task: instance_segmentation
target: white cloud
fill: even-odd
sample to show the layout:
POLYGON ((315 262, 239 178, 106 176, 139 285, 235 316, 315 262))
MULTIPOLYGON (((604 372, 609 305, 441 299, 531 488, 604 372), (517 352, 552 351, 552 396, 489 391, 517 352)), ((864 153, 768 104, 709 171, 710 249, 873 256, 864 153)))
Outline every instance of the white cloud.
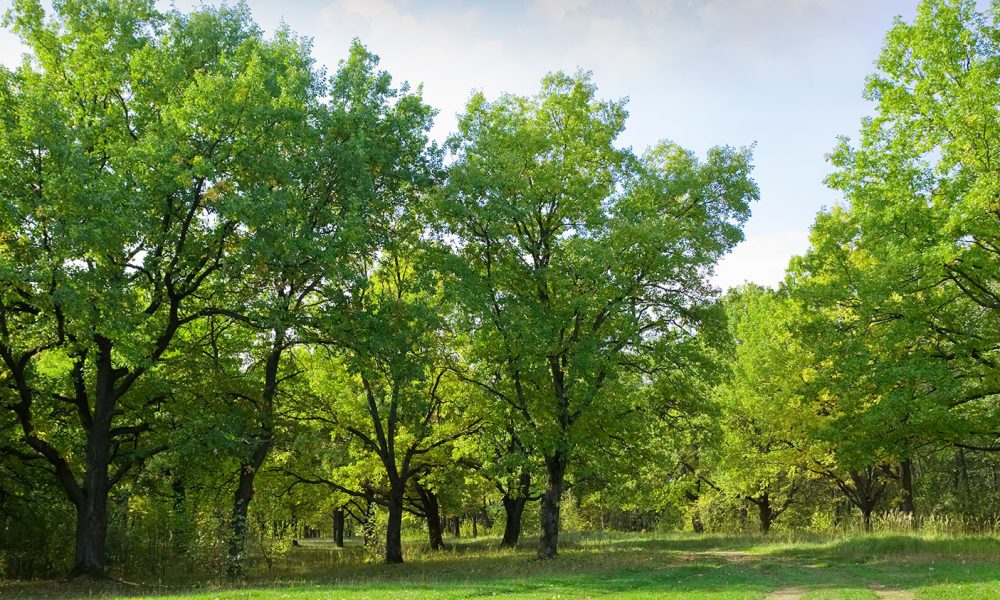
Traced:
POLYGON ((779 232, 760 234, 749 238, 738 246, 718 263, 712 281, 715 286, 723 290, 738 286, 747 282, 751 282, 766 286, 775 287, 784 279, 785 271, 789 261, 793 256, 803 254, 808 248, 808 233, 803 231, 779 231, 779 232))
MULTIPOLYGON (((445 11, 417 11, 418 7, 390 0, 337 0, 319 13, 321 36, 315 37, 314 46, 319 62, 334 68, 338 60, 344 56, 350 39, 358 36, 382 61, 382 66, 398 80, 408 79, 411 84, 424 84, 424 100, 440 111, 431 135, 440 140, 455 127, 455 114, 460 112, 473 89, 482 89, 493 96, 505 91, 523 91, 526 69, 503 35, 480 35, 490 27, 488 15, 478 7, 456 8, 445 11)), ((538 75, 530 79, 533 86, 544 71, 539 70, 538 75)))
POLYGON ((587 9, 591 4, 591 0, 534 0, 533 5, 535 10, 552 19, 561 20, 572 14, 581 12, 587 9))

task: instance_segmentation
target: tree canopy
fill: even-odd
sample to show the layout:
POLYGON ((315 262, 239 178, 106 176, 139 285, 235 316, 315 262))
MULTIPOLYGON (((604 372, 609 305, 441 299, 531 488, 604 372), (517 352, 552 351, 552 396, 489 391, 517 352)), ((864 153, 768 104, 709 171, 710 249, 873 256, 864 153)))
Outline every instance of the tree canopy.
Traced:
POLYGON ((972 0, 922 0, 915 21, 894 23, 864 94, 875 106, 856 138, 836 141, 827 182, 843 201, 817 215, 805 255, 794 258, 777 290, 749 284, 722 293, 709 283, 717 262, 738 243, 759 191, 753 179, 753 148, 714 146, 701 156, 665 139, 644 151, 622 146, 627 101, 603 98, 591 73, 550 72, 531 95, 472 93, 451 135, 441 145, 429 137, 436 111, 416 88, 380 69, 378 57, 356 39, 330 75, 312 59, 311 43, 284 27, 267 35, 243 5, 163 11, 151 0, 57 1, 48 12, 39 0, 17 0, 4 21, 28 49, 22 64, 0 73, 0 577, 148 573, 167 558, 200 575, 240 577, 330 526, 334 545, 358 536, 370 559, 401 563, 416 532, 436 551, 458 536, 488 533, 506 548, 537 532, 539 559, 557 557, 560 531, 584 528, 734 530, 874 528, 894 519, 915 528, 934 515, 956 516, 971 527, 1000 515, 1000 370, 1000 181, 997 170, 1000 56, 997 8, 981 11, 972 0))

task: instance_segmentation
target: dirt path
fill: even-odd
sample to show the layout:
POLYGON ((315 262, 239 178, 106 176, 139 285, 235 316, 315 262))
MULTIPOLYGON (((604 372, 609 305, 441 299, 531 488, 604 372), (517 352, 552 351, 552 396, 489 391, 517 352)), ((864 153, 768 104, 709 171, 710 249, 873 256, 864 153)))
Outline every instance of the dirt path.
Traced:
POLYGON ((765 597, 765 600, 797 600, 803 596, 808 591, 804 588, 800 587, 786 587, 772 592, 765 597))

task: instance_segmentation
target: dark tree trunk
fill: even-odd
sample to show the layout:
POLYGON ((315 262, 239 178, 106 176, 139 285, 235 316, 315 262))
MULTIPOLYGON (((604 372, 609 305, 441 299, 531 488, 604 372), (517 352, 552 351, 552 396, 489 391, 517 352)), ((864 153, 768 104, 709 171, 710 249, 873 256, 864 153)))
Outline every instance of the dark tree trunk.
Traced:
POLYGON ((256 474, 264 463, 273 444, 274 422, 274 400, 277 392, 280 361, 285 346, 286 330, 278 326, 273 332, 274 336, 265 364, 262 394, 263 405, 259 409, 260 430, 261 434, 255 441, 249 456, 242 461, 232 510, 231 535, 227 560, 227 575, 240 577, 243 573, 247 530, 247 516, 249 504, 253 496, 253 483, 256 474))
POLYGON ((523 496, 512 498, 508 496, 504 496, 502 500, 505 512, 505 527, 501 547, 512 548, 517 545, 520 537, 522 526, 522 519, 527 497, 523 496))
POLYGON ((685 492, 685 496, 688 501, 694 504, 694 508, 691 514, 691 518, 692 530, 696 533, 700 534, 704 532, 704 525, 701 516, 700 510, 697 504, 700 498, 701 479, 696 479, 694 492, 689 490, 685 492))
POLYGON ((540 512, 541 532, 537 557, 543 561, 557 557, 560 507, 564 477, 566 468, 566 457, 561 452, 546 458, 547 479, 546 488, 542 498, 540 512))
POLYGON ((229 577, 238 577, 244 574, 248 508, 254 493, 254 478, 260 467, 264 462, 271 447, 271 439, 263 439, 258 441, 250 460, 245 462, 241 465, 238 484, 234 496, 234 501, 231 514, 231 527, 226 570, 229 577))
POLYGON ((494 525, 494 522, 490 515, 484 497, 482 506, 479 513, 480 518, 480 522, 485 529, 492 529, 494 525))
POLYGON ((332 518, 332 535, 335 546, 339 548, 344 548, 345 511, 341 508, 333 509, 332 518))
POLYGON ((701 516, 700 510, 696 508, 692 513, 691 518, 692 530, 696 533, 700 534, 704 533, 704 525, 701 516))
POLYGON ((451 521, 452 529, 452 533, 456 538, 460 537, 461 533, 461 516, 454 516, 451 521))
POLYGON ((475 538, 478 536, 478 532, 477 525, 478 519, 477 515, 473 514, 471 518, 472 522, 472 537, 475 538))
POLYGON ((862 513, 862 524, 865 532, 872 532, 872 521, 871 516, 884 494, 886 488, 885 483, 879 476, 882 470, 876 467, 868 467, 862 470, 849 472, 850 483, 835 477, 834 481, 844 494, 847 499, 862 513))
POLYGON ((401 485, 390 488, 388 500, 388 518, 386 530, 385 557, 386 564, 398 564, 403 562, 401 539, 401 528, 404 505, 404 491, 401 485))
POLYGON ((902 491, 902 497, 900 505, 900 509, 910 520, 912 527, 915 514, 915 506, 912 462, 909 458, 901 462, 900 467, 900 479, 902 491))
POLYGON ((774 511, 770 499, 769 494, 765 493, 753 501, 758 506, 759 524, 760 533, 766 536, 769 532, 774 519, 774 511))
POLYGON ((958 459, 963 490, 965 495, 964 504, 967 506, 973 505, 974 499, 971 491, 970 478, 968 468, 968 463, 965 452, 963 448, 958 448, 958 459))
POLYGON ((108 492, 107 487, 96 481, 91 482, 92 476, 88 474, 85 499, 77 507, 76 542, 75 549, 74 566, 70 574, 73 577, 82 575, 95 578, 106 578, 105 548, 107 533, 107 502, 108 492))
POLYGON ((187 509, 186 489, 184 483, 177 475, 173 473, 171 481, 171 488, 173 496, 173 520, 174 526, 171 531, 172 551, 175 556, 183 556, 188 552, 193 531, 190 525, 190 520, 187 509))
POLYGON ((116 373, 112 363, 112 343, 108 340, 100 337, 96 339, 98 350, 96 365, 95 403, 87 435, 85 458, 85 473, 76 506, 77 514, 75 556, 71 576, 85 575, 96 578, 106 578, 106 564, 105 549, 108 525, 107 512, 107 502, 111 484, 109 473, 112 440, 111 427, 117 398, 115 388, 116 373))
POLYGON ((417 482, 415 486, 420 498, 427 524, 429 543, 431 550, 439 550, 444 549, 442 530, 442 522, 439 503, 437 496, 433 491, 426 488, 417 482))
POLYGON ((441 527, 441 521, 439 516, 435 516, 434 518, 428 517, 427 519, 429 542, 430 548, 433 550, 442 550, 446 547, 443 541, 443 531, 441 527))

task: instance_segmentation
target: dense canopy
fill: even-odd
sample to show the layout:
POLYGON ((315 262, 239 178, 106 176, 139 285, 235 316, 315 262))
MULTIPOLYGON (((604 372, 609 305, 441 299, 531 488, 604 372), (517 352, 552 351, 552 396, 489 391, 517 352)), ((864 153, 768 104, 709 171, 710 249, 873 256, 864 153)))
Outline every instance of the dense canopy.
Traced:
POLYGON ((286 28, 266 35, 244 6, 160 11, 152 0, 66 0, 47 13, 39 0, 17 0, 4 21, 29 49, 20 67, 0 70, 0 577, 145 574, 169 564, 204 577, 240 576, 331 526, 334 545, 358 535, 370 559, 398 563, 416 533, 437 551, 449 535, 489 533, 503 546, 523 544, 522 530, 537 534, 540 560, 558 556, 560 529, 822 530, 895 521, 912 528, 939 514, 976 526, 1000 515, 1000 200, 1000 31, 996 9, 982 12, 971 0, 923 0, 916 20, 895 24, 865 89, 876 107, 855 141, 843 137, 832 151, 829 184, 844 202, 817 215, 808 252, 792 261, 778 290, 749 284, 723 294, 708 283, 715 263, 737 244, 758 194, 751 148, 713 147, 702 157, 667 140, 640 152, 617 143, 628 119, 625 100, 603 99, 590 73, 552 72, 533 95, 471 96, 454 132, 442 145, 429 139, 435 113, 415 87, 396 82, 359 40, 330 75, 312 60, 310 43, 286 28))

